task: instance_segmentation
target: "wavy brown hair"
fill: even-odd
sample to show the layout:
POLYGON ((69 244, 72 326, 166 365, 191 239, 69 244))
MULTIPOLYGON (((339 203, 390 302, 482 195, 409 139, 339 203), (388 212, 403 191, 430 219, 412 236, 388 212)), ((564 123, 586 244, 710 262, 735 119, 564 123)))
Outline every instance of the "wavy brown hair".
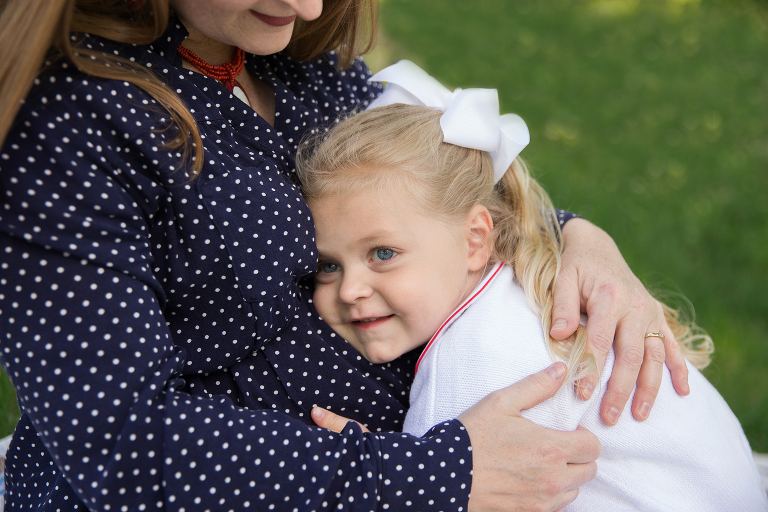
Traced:
MULTIPOLYGON (((531 176, 522 160, 516 159, 498 183, 494 184, 493 164, 488 153, 445 143, 439 121, 442 113, 439 109, 399 104, 395 104, 358 113, 340 123, 325 134, 317 134, 314 140, 301 144, 297 158, 297 173, 305 196, 309 199, 368 190, 407 194, 427 215, 451 223, 463 223, 474 206, 481 205, 487 208, 493 220, 493 228, 488 243, 491 249, 491 263, 501 261, 511 266, 530 303, 540 315, 544 334, 550 332, 554 284, 560 269, 562 240, 554 209, 546 192, 531 176)), ((713 346, 711 338, 693 323, 692 316, 683 320, 677 311, 662 304, 666 319, 685 357, 697 368, 704 368, 709 364, 713 346)), ((586 330, 580 325, 577 332, 565 341, 557 341, 545 334, 547 347, 553 360, 566 362, 569 370, 567 382, 572 382, 597 370, 593 356, 587 352, 586 330)))
MULTIPOLYGON (((196 174, 202 166, 202 142, 193 117, 180 97, 145 67, 115 55, 82 48, 70 37, 74 33, 87 33, 122 43, 146 45, 160 37, 167 27, 169 16, 169 0, 0 0, 0 45, 3 57, 0 61, 0 145, 5 140, 21 105, 47 58, 65 57, 84 73, 102 78, 129 82, 143 90, 157 101, 171 116, 170 127, 177 128, 176 135, 168 146, 181 149, 185 159, 192 155, 191 173, 196 174)), ((373 47, 376 34, 377 0, 332 0, 325 2, 323 12, 317 20, 297 23, 287 52, 296 60, 309 60, 327 51, 338 50, 340 68, 348 67, 354 58, 373 47)))

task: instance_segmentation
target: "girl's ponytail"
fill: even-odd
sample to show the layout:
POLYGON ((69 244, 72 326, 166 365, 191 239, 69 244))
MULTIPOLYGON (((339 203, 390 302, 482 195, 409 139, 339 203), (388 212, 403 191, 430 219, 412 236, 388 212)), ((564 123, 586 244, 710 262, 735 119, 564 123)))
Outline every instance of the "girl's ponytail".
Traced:
MULTIPOLYGON (((559 341, 547 336, 551 328, 554 284, 560 269, 562 246, 562 236, 551 201, 545 191, 530 175, 523 162, 518 158, 510 167, 489 197, 480 202, 490 210, 494 222, 493 241, 493 258, 513 266, 516 278, 526 293, 530 302, 540 315, 548 351, 554 361, 564 361, 568 366, 567 382, 574 382, 590 373, 600 371, 593 356, 587 352, 587 340, 586 329, 580 325, 575 333, 566 340, 559 341)), ((665 318, 684 356, 699 370, 709 365, 714 348, 711 338, 693 322, 692 307, 684 308, 687 315, 681 315, 681 311, 662 303, 665 318)))

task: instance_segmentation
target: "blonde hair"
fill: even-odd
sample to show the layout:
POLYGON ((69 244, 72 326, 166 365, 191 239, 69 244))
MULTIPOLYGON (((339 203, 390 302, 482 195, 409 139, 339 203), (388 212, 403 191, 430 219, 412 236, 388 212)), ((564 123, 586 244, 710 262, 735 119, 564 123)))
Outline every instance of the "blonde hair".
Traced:
MULTIPOLYGON (((203 148, 195 120, 179 96, 145 67, 115 55, 78 47, 71 39, 72 33, 87 33, 121 43, 144 45, 151 43, 163 34, 169 21, 169 0, 0 0, 0 47, 4 56, 0 61, 0 146, 8 134, 22 102, 48 58, 67 58, 83 73, 102 78, 129 82, 143 90, 157 101, 170 115, 172 121, 167 128, 176 127, 178 133, 169 144, 170 148, 181 148, 184 160, 193 154, 191 173, 196 174, 201 169, 203 148)), ((294 59, 307 60, 327 51, 339 50, 339 68, 346 68, 356 56, 370 49, 375 41, 377 0, 326 0, 322 14, 316 21, 296 23, 288 52, 294 59)))
MULTIPOLYGON (((553 287, 561 264, 562 239, 554 208, 546 192, 531 176, 522 160, 517 158, 497 185, 493 181, 493 165, 488 153, 445 143, 439 121, 442 112, 433 108, 396 104, 359 113, 343 121, 329 131, 303 143, 297 157, 297 172, 303 192, 308 199, 373 189, 383 191, 404 190, 413 195, 413 200, 426 214, 451 222, 462 222, 475 205, 484 205, 490 213, 494 224, 489 241, 492 262, 501 261, 511 266, 519 283, 540 315, 544 334, 550 331, 553 300, 553 287)), ((568 383, 594 372, 599 372, 593 356, 587 352, 586 330, 580 325, 577 332, 567 340, 558 341, 546 336, 548 349, 553 360, 564 360, 569 367, 568 383)), ((679 322, 678 312, 664 305, 665 315, 684 355, 699 369, 709 364, 713 347, 711 339, 692 323, 679 322)))

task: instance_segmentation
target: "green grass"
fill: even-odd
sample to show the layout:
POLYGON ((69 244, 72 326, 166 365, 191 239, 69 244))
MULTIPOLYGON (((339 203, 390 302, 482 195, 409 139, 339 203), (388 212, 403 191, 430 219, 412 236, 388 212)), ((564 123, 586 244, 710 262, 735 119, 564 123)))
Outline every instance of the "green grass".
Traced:
POLYGON ((555 204, 589 218, 612 234, 632 268, 649 286, 679 291, 694 303, 699 324, 713 336, 717 350, 713 364, 705 373, 737 414, 754 450, 768 453, 768 109, 768 3, 754 2, 595 0, 522 1, 518 0, 383 0, 381 13, 386 42, 370 62, 377 68, 403 57, 413 60, 449 86, 498 88, 503 112, 518 112, 529 125, 533 141, 522 154, 552 196, 555 204))
MULTIPOLYGON (((696 306, 699 322, 714 337, 717 350, 714 362, 706 374, 735 410, 755 451, 768 452, 768 111, 768 3, 613 0, 591 1, 383 0, 382 21, 388 42, 369 61, 377 68, 407 56, 449 85, 498 87, 503 110, 520 114, 531 128, 532 144, 522 153, 559 206, 584 215, 613 235, 633 269, 648 285, 681 291, 696 306)), ((9 381, 0 378, 0 436, 9 434, 18 416, 9 381)))
POLYGON ((20 416, 13 386, 5 373, 0 368, 0 438, 7 436, 11 434, 20 416))

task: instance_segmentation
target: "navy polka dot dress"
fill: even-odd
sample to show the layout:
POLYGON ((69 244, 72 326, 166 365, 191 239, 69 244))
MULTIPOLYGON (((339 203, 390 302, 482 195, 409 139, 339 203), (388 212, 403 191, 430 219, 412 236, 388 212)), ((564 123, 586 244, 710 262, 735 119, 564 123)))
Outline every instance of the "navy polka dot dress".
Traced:
POLYGON ((187 32, 174 20, 165 35, 150 46, 127 46, 85 36, 82 46, 118 54, 148 66, 185 100, 201 131, 205 159, 201 175, 193 179, 170 142, 174 135, 165 110, 139 89, 127 83, 85 76, 64 61, 54 62, 38 77, 0 153, 0 360, 17 388, 22 416, 6 459, 7 510, 202 511, 465 510, 471 482, 471 450, 467 433, 457 420, 437 426, 422 439, 397 433, 405 413, 414 360, 410 354, 388 365, 371 365, 318 319, 302 281, 317 268, 312 217, 291 177, 297 143, 305 132, 327 126, 339 115, 367 102, 379 92, 365 82, 369 72, 360 61, 344 73, 335 70, 332 56, 301 64, 284 55, 248 58, 248 71, 272 83, 277 98, 274 129, 215 80, 183 69, 176 49, 187 32), (365 434, 352 422, 341 435, 311 426, 309 411, 316 404, 357 420, 374 431, 365 434))

